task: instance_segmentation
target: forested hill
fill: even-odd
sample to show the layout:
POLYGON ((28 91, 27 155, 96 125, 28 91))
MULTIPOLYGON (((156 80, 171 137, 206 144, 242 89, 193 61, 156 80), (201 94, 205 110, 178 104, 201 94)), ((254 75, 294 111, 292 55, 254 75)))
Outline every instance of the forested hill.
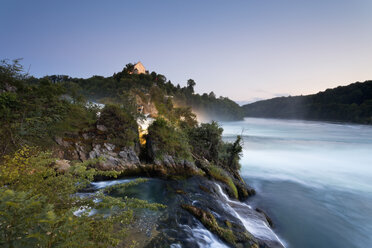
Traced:
POLYGON ((204 120, 221 120, 226 121, 243 119, 243 112, 239 105, 226 97, 218 97, 211 91, 210 93, 198 94, 193 91, 196 84, 194 80, 190 79, 187 82, 187 86, 181 88, 179 84, 175 85, 163 75, 154 72, 143 74, 133 74, 133 64, 127 64, 121 72, 115 73, 111 77, 94 76, 86 79, 78 78, 73 78, 63 75, 54 75, 46 77, 52 82, 57 83, 62 83, 69 91, 69 95, 83 95, 89 100, 105 103, 110 102, 125 101, 135 98, 141 98, 140 102, 153 102, 160 114, 165 114, 173 105, 177 107, 191 107, 193 111, 202 116, 204 120))
POLYGON ((362 83, 358 82, 345 86, 340 86, 336 88, 323 91, 313 95, 288 97, 281 97, 260 101, 242 106, 245 117, 259 117, 274 118, 295 119, 316 120, 333 121, 350 122, 366 124, 372 124, 372 81, 366 81, 362 83))

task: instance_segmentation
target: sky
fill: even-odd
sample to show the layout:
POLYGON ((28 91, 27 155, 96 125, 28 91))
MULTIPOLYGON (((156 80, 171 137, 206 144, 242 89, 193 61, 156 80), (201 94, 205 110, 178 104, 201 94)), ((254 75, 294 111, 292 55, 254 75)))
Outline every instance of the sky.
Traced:
POLYGON ((200 93, 213 91, 217 96, 226 96, 237 101, 252 101, 286 95, 310 94, 341 85, 372 79, 372 0, 366 0, 180 0, 137 0, 133 1, 119 0, 66 0, 62 1, 46 0, 0 0, 0 59, 23 58, 22 63, 31 75, 39 77, 55 74, 61 74, 85 78, 95 75, 110 76, 115 72, 121 71, 127 63, 141 61, 148 70, 163 74, 175 84, 185 85, 190 77, 196 81, 195 91, 200 93))

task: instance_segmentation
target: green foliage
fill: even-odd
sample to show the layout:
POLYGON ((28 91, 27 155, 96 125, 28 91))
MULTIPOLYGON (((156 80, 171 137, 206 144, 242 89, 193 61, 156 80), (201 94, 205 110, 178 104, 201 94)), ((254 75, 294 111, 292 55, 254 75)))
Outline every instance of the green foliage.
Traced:
POLYGON ((261 117, 282 118, 315 120, 338 121, 372 124, 372 81, 367 81, 363 83, 358 82, 349 85, 326 90, 313 95, 289 97, 281 97, 257 102, 242 106, 246 116, 261 117))
POLYGON ((204 158, 213 163, 233 172, 239 170, 240 166, 239 161, 242 154, 241 137, 239 135, 234 143, 222 142, 222 136, 223 130, 218 124, 218 123, 214 121, 210 123, 203 123, 197 126, 190 128, 186 128, 190 145, 192 148, 192 153, 196 156, 200 158, 204 158))
POLYGON ((197 154, 198 156, 203 157, 210 161, 218 163, 219 152, 222 144, 222 134, 223 130, 218 124, 218 123, 213 121, 212 123, 203 123, 196 127, 188 130, 188 135, 192 149, 193 153, 197 154))
POLYGON ((175 121, 174 121, 176 124, 177 125, 183 129, 193 128, 197 126, 198 122, 197 124, 196 115, 191 111, 193 110, 189 107, 180 107, 178 108, 173 108, 173 119, 175 119, 175 121))
POLYGON ((194 88, 196 84, 194 80, 193 79, 189 79, 187 82, 187 88, 188 90, 191 94, 194 93, 194 88))
POLYGON ((117 105, 106 105, 104 109, 101 112, 100 117, 97 123, 99 125, 104 125, 107 129, 107 137, 110 143, 120 146, 126 147, 133 146, 139 142, 138 137, 139 137, 138 132, 138 127, 136 122, 133 116, 127 111, 121 108, 117 105))
POLYGON ((153 146, 150 149, 154 150, 154 147, 156 147, 156 156, 161 156, 167 154, 175 157, 181 159, 192 159, 191 156, 190 147, 188 142, 187 137, 184 132, 180 129, 174 126, 163 118, 158 118, 148 127, 147 144, 149 146, 153 146))
MULTIPOLYGON (((237 247, 236 242, 238 239, 235 235, 233 231, 232 232, 231 227, 227 226, 227 228, 221 227, 218 223, 215 217, 212 213, 209 212, 191 205, 184 204, 183 203, 182 208, 186 210, 197 218, 207 229, 216 234, 222 239, 234 247, 237 247)), ((247 238, 248 240, 248 235, 247 238)))
POLYGON ((234 143, 228 143, 226 142, 222 144, 219 155, 219 161, 222 166, 233 171, 237 171, 240 170, 241 165, 240 165, 239 161, 242 155, 243 149, 241 144, 242 140, 241 136, 237 136, 237 138, 234 143))
MULTIPOLYGON (((54 159, 47 153, 40 152, 36 149, 25 147, 11 156, 5 156, 0 166, 0 243, 2 247, 103 247, 118 246, 125 234, 127 225, 133 221, 133 210, 137 208, 148 208, 154 210, 164 206, 157 204, 150 204, 142 200, 128 198, 114 197, 107 195, 109 190, 101 191, 94 195, 82 198, 75 194, 87 186, 96 175, 108 176, 117 176, 118 172, 100 172, 90 168, 89 164, 95 161, 73 164, 65 173, 57 173, 53 166, 54 159), (74 211, 86 208, 86 212, 79 216, 74 215, 74 211), (90 209, 95 209, 99 212, 88 216, 90 209), (101 201, 94 201, 95 197, 101 201)), ((115 190, 122 190, 142 181, 140 180, 127 185, 115 186, 115 190)))
POLYGON ((239 120, 243 118, 243 112, 239 105, 233 101, 225 97, 221 97, 217 98, 213 92, 209 94, 194 94, 194 88, 196 84, 194 80, 188 79, 186 87, 175 86, 163 75, 152 72, 149 74, 130 74, 133 70, 133 64, 127 64, 125 68, 120 72, 115 74, 111 77, 94 76, 86 79, 76 78, 72 78, 65 76, 58 76, 54 75, 47 78, 58 79, 56 82, 69 82, 79 87, 69 87, 68 93, 72 96, 77 91, 81 93, 87 98, 92 100, 101 101, 111 99, 111 102, 117 103, 121 103, 123 99, 121 95, 133 92, 138 95, 141 94, 147 94, 151 95, 151 99, 155 104, 160 114, 171 120, 171 110, 174 104, 180 107, 190 107, 195 111, 203 114, 207 119, 220 120, 239 120))
POLYGON ((68 132, 77 132, 81 130, 88 129, 92 127, 96 120, 96 109, 86 107, 84 102, 78 101, 78 93, 74 94, 72 102, 64 95, 67 89, 63 83, 59 82, 59 78, 53 78, 54 83, 48 79, 48 77, 40 79, 31 78, 22 73, 22 68, 16 60, 13 64, 0 64, 0 138, 2 142, 0 144, 0 155, 8 154, 26 144, 33 146, 34 145, 47 148, 54 144, 53 137, 68 132))

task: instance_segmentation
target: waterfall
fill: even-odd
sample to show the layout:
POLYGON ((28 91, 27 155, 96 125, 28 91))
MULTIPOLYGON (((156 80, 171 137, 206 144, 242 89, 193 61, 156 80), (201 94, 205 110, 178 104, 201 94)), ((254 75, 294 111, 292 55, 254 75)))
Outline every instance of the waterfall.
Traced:
MULTIPOLYGON (((191 241, 192 243, 196 243, 198 247, 203 248, 226 248, 230 247, 228 246, 222 242, 219 238, 208 230, 199 222, 198 223, 197 221, 196 226, 191 227, 188 225, 179 225, 187 235, 186 241, 191 241)), ((176 243, 169 246, 172 248, 179 248, 184 247, 180 244, 176 243)))
POLYGON ((221 195, 227 201, 226 206, 242 223, 248 232, 252 234, 256 238, 266 241, 272 241, 277 242, 284 247, 285 246, 278 236, 272 230, 265 221, 263 221, 253 210, 252 212, 252 207, 244 203, 237 201, 231 200, 223 191, 220 185, 216 183, 217 188, 218 188, 221 195))

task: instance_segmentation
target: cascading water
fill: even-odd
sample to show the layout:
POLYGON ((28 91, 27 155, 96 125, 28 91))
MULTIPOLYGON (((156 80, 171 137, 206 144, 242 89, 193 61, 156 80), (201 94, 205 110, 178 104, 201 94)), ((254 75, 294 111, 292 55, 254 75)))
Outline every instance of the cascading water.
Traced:
POLYGON ((264 220, 262 220, 255 211, 252 211, 252 207, 244 203, 239 202, 231 200, 223 191, 220 185, 216 183, 216 185, 221 195, 226 201, 226 207, 230 209, 233 214, 242 222, 247 231, 257 238, 261 240, 273 242, 278 243, 284 247, 286 246, 283 243, 279 238, 267 224, 264 220))
MULTIPOLYGON (((226 245, 221 241, 213 234, 208 230, 200 223, 198 222, 195 227, 191 227, 187 225, 180 225, 180 228, 186 233, 188 237, 185 239, 191 242, 195 243, 199 246, 197 247, 210 248, 228 248, 228 246, 226 245)), ((174 248, 178 248, 184 247, 180 244, 172 244, 171 247, 174 248)))
MULTIPOLYGON (((224 248, 229 247, 216 235, 211 232, 197 219, 185 211, 180 211, 180 202, 186 201, 195 206, 209 209, 214 216, 221 220, 229 220, 236 223, 242 223, 242 228, 244 228, 254 236, 261 242, 267 244, 271 247, 284 247, 284 245, 267 224, 263 216, 244 203, 230 199, 223 191, 219 184, 195 178, 190 180, 188 184, 180 183, 177 181, 173 181, 154 179, 150 179, 146 182, 133 187, 125 194, 131 194, 127 197, 136 197, 153 202, 158 202, 167 205, 166 209, 155 214, 153 219, 147 212, 142 212, 143 221, 138 222, 139 226, 142 228, 140 223, 154 222, 159 226, 158 231, 164 234, 165 240, 170 241, 167 245, 174 248, 183 247, 224 248), (198 185, 209 185, 210 188, 214 188, 214 194, 206 194, 198 188, 198 185), (180 188, 191 193, 186 194, 173 194, 171 189, 177 189, 180 188), (162 222, 161 216, 166 216, 165 222, 162 222), (190 188, 181 188, 185 186, 190 188)), ((120 179, 116 180, 92 182, 90 189, 94 191, 79 193, 79 197, 94 197, 96 192, 112 185, 126 183, 135 179, 120 179)), ((78 216, 87 211, 91 215, 95 213, 95 209, 80 209, 74 213, 78 216)))

